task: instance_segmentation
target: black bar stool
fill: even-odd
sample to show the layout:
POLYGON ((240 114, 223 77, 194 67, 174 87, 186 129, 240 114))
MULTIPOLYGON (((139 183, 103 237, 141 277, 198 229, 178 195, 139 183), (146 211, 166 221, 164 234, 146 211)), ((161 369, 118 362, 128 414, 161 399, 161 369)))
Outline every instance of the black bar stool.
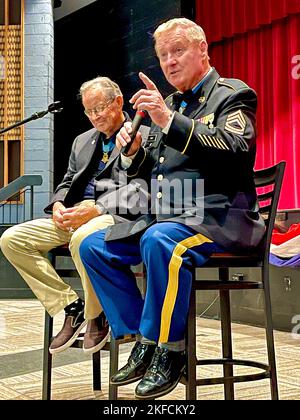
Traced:
POLYGON ((197 268, 201 272, 201 268, 218 268, 218 280, 196 280, 196 269, 195 267, 190 302, 190 306, 187 325, 186 347, 187 357, 186 377, 184 381, 186 388, 186 399, 195 400, 197 396, 197 386, 217 384, 224 384, 225 399, 234 400, 234 383, 259 380, 269 378, 272 399, 278 400, 278 391, 272 319, 269 278, 269 252, 272 234, 285 167, 285 162, 281 162, 274 166, 263 170, 256 171, 254 179, 257 188, 264 187, 264 192, 258 191, 258 198, 260 206, 260 212, 264 218, 266 226, 266 232, 260 247, 254 255, 214 254, 204 266, 197 268), (265 325, 268 363, 262 363, 255 361, 233 358, 230 303, 230 292, 244 289, 254 290, 261 289, 264 297, 265 314, 265 325), (196 353, 196 294, 197 290, 215 290, 219 291, 223 358, 218 359, 198 360, 196 353), (244 280, 244 278, 230 279, 228 270, 232 267, 258 267, 261 272, 261 280, 244 280), (214 378, 207 378, 197 379, 196 370, 198 365, 223 365, 223 376, 214 378), (235 365, 245 366, 258 368, 259 372, 242 375, 235 375, 233 369, 235 365))

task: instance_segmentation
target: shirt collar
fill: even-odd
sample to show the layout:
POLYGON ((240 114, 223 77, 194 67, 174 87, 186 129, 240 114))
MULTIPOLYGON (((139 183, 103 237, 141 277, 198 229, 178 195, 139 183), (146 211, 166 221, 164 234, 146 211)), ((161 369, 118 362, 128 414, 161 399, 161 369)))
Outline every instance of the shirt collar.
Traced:
POLYGON ((212 67, 211 67, 204 77, 191 89, 193 93, 196 93, 199 89, 204 83, 205 81, 208 77, 211 72, 212 72, 214 68, 212 67))

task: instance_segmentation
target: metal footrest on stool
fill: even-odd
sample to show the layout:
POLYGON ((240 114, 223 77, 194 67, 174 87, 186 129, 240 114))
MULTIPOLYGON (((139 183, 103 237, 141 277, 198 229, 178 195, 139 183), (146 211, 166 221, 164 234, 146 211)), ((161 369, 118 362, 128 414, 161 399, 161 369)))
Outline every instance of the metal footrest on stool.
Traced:
POLYGON ((263 372, 259 373, 254 373, 242 375, 236 375, 225 377, 221 377, 201 379, 196 379, 196 386, 223 384, 229 381, 230 382, 238 383, 241 382, 261 380, 263 379, 270 378, 270 367, 266 364, 248 360, 236 359, 203 359, 197 361, 197 366, 212 365, 235 366, 235 365, 251 367, 263 370, 263 372))

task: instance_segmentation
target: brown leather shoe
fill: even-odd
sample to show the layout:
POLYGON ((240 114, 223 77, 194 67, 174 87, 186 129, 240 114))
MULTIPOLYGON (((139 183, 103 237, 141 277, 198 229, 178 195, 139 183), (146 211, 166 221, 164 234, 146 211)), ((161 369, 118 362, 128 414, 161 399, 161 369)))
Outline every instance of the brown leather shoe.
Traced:
POLYGON ((109 337, 110 331, 109 325, 107 320, 103 312, 96 318, 88 321, 87 328, 84 337, 83 346, 83 350, 85 354, 92 354, 102 349, 109 337))
POLYGON ((52 355, 63 351, 68 348, 72 345, 79 335, 82 329, 87 325, 88 321, 84 319, 84 303, 79 299, 65 308, 65 318, 63 326, 61 330, 53 340, 49 348, 49 351, 52 355))

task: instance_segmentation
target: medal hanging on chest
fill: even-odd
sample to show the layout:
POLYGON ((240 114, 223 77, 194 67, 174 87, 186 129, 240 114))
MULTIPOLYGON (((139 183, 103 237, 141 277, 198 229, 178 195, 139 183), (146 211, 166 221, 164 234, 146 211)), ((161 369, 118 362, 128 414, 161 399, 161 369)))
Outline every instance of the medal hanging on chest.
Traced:
POLYGON ((115 145, 113 141, 109 141, 106 145, 103 141, 102 145, 103 155, 101 161, 105 164, 107 163, 109 159, 110 153, 113 149, 115 145))
POLYGON ((109 158, 108 152, 103 152, 103 154, 102 161, 106 164, 109 158))

